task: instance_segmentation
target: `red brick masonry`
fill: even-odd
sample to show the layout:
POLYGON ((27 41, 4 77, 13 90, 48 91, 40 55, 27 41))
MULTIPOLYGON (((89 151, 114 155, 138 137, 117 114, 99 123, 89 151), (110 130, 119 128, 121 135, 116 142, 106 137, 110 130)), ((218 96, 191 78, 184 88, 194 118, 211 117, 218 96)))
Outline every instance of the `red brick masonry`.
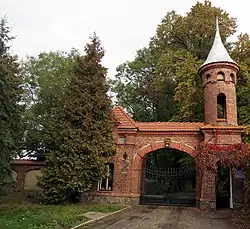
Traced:
MULTIPOLYGON (((196 150, 200 143, 204 141, 213 143, 214 132, 219 130, 217 138, 217 144, 231 144, 241 142, 241 135, 244 129, 243 127, 235 126, 214 126, 209 124, 199 123, 185 123, 163 122, 155 122, 147 123, 135 122, 119 105, 113 109, 116 124, 113 131, 116 141, 116 156, 111 160, 114 164, 114 182, 112 191, 96 191, 96 189, 92 190, 91 195, 98 201, 102 200, 107 201, 122 202, 126 201, 134 203, 138 203, 140 195, 142 168, 142 162, 145 155, 158 149, 165 148, 166 139, 169 143, 170 148, 179 150, 184 152, 195 158, 197 166, 199 163, 196 150), (120 145, 118 141, 119 137, 126 137, 126 143, 120 145), (126 168, 124 171, 124 160, 123 156, 125 152, 128 156, 126 163, 126 168)), ((197 168, 196 181, 196 195, 197 205, 204 202, 208 202, 215 203, 216 198, 215 193, 215 176, 210 170, 204 171, 203 175, 201 178, 197 168)))
MULTIPOLYGON (((241 142, 241 135, 244 127, 234 126, 219 126, 206 125, 203 123, 181 123, 165 122, 147 123, 135 122, 119 105, 113 109, 115 120, 115 124, 113 131, 116 143, 116 156, 110 161, 114 163, 114 168, 113 187, 112 191, 97 191, 96 186, 94 186, 91 192, 91 197, 92 201, 107 202, 138 204, 140 195, 142 168, 142 163, 144 156, 151 152, 165 147, 167 139, 170 148, 179 150, 184 152, 195 158, 197 166, 199 162, 196 149, 202 140, 213 142, 213 132, 219 129, 220 131, 217 137, 218 144, 236 143, 241 142), (126 144, 118 144, 118 137, 126 137, 126 144), (128 157, 125 162, 124 168, 124 156, 125 151, 128 157)), ((215 203, 215 175, 209 170, 205 171, 201 178, 197 168, 196 181, 196 195, 197 205, 209 202, 215 203)), ((45 165, 44 163, 30 160, 16 160, 12 162, 14 170, 18 173, 17 179, 19 184, 19 189, 23 190, 25 174, 31 170, 40 169, 45 165)))

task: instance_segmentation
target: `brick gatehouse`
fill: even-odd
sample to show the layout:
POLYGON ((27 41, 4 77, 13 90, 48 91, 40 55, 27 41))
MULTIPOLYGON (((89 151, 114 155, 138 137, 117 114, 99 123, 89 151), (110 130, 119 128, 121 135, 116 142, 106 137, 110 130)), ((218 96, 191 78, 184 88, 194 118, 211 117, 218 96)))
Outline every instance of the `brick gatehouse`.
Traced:
POLYGON ((222 201, 222 207, 228 207, 233 208, 237 202, 241 202, 243 197, 243 176, 239 169, 235 174, 230 171, 224 174, 224 183, 227 187, 219 193, 215 177, 217 175, 212 171, 206 168, 201 175, 197 167, 200 157, 198 157, 197 148, 201 142, 205 142, 223 145, 242 143, 242 138, 241 138, 244 128, 237 124, 236 84, 239 67, 230 57, 221 40, 217 21, 216 33, 213 45, 206 60, 197 71, 203 80, 205 111, 205 118, 204 123, 176 122, 137 122, 132 119, 130 115, 126 113, 122 107, 118 106, 113 109, 115 119, 114 132, 116 143, 116 148, 117 154, 110 163, 110 178, 98 184, 91 193, 92 200, 104 202, 124 202, 137 204, 142 203, 169 204, 188 204, 188 198, 193 199, 196 206, 206 206, 215 207, 217 202, 222 201), (171 179, 175 181, 189 177, 180 175, 181 170, 176 168, 167 168, 167 164, 157 170, 157 167, 149 168, 146 161, 150 155, 160 151, 165 151, 166 155, 171 151, 175 153, 180 152, 190 156, 195 163, 195 171, 192 176, 195 180, 191 185, 189 191, 183 192, 183 189, 177 189, 173 187, 176 183, 171 183, 171 179), (172 197, 167 193, 171 188, 166 186, 166 176, 168 179, 168 185, 172 186, 172 197), (151 181, 151 187, 156 189, 151 191, 146 185, 150 186, 151 181), (165 181, 161 186, 155 183, 165 181), (174 190, 183 195, 175 195, 174 190), (214 136, 215 131, 217 133, 216 140, 214 136), (161 189, 165 187, 165 191, 161 189))
MULTIPOLYGON (((206 167, 202 173, 197 169, 200 161, 197 149, 202 142, 212 143, 222 145, 236 144, 242 142, 241 138, 244 128, 237 125, 236 83, 239 66, 230 57, 221 40, 217 23, 216 33, 213 45, 206 60, 197 71, 203 80, 205 111, 205 119, 203 123, 181 122, 137 122, 119 106, 113 108, 114 122, 113 131, 116 143, 116 154, 109 164, 109 173, 107 177, 94 186, 88 196, 83 196, 83 201, 87 199, 96 202, 103 202, 137 204, 143 203, 150 204, 179 204, 186 205, 190 204, 203 207, 208 205, 213 208, 221 201, 223 207, 233 207, 243 200, 243 182, 244 176, 239 169, 233 173, 231 168, 223 170, 221 177, 221 188, 216 181, 216 174, 206 167), (193 165, 183 169, 180 165, 181 154, 193 165)), ((17 180, 23 184, 25 179, 25 171, 29 171, 29 164, 36 164, 24 160, 25 166, 21 168, 20 161, 13 164, 16 169, 17 180)))

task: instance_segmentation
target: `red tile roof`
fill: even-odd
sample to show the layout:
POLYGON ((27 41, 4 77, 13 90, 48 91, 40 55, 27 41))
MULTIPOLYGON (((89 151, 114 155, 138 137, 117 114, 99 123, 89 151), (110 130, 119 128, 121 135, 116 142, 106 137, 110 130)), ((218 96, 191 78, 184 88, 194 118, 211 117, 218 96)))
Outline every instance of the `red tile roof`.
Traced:
POLYGON ((126 113, 122 107, 120 106, 116 106, 113 110, 114 118, 117 123, 118 123, 118 128, 121 129, 137 129, 140 131, 199 131, 200 127, 205 125, 203 123, 199 123, 181 122, 138 122, 134 121, 130 115, 126 113))
POLYGON ((115 121, 118 122, 118 128, 133 129, 137 128, 136 127, 136 122, 132 119, 130 115, 126 113, 122 107, 118 106, 117 105, 114 109, 113 107, 113 112, 115 121))
POLYGON ((231 125, 225 126, 221 125, 221 126, 205 125, 200 128, 202 129, 217 129, 230 130, 234 129, 235 130, 243 130, 247 127, 245 126, 229 126, 231 125))
POLYGON ((118 125, 118 129, 136 129, 140 131, 152 131, 156 132, 165 131, 198 131, 201 129, 230 129, 241 130, 245 128, 241 126, 219 126, 205 125, 204 123, 198 122, 138 122, 134 121, 130 115, 126 113, 122 107, 120 106, 116 106, 113 110, 114 117, 115 121, 118 125))
POLYGON ((205 123, 200 123, 192 122, 194 123, 188 122, 137 122, 137 124, 138 130, 143 131, 199 131, 200 127, 205 125, 203 124, 205 123))

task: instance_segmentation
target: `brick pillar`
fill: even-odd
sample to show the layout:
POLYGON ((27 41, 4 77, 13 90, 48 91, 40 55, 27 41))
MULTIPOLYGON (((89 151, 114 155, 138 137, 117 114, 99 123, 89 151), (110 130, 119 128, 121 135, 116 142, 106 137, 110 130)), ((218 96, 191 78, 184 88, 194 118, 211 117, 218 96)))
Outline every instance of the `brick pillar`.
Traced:
POLYGON ((21 168, 17 169, 17 189, 18 191, 23 192, 24 190, 25 174, 25 168, 19 167, 21 168))
POLYGON ((208 170, 206 167, 203 171, 201 182, 201 189, 200 208, 203 209, 209 209, 213 210, 216 209, 216 185, 215 174, 212 170, 208 170))

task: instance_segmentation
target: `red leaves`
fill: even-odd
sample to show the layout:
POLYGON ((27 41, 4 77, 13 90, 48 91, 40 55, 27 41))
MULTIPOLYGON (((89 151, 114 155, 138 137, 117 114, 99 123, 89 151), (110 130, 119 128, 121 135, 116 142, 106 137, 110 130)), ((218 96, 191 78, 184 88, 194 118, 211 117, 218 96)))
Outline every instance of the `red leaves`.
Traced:
POLYGON ((207 143, 203 142, 202 144, 201 142, 199 149, 200 161, 199 165, 201 172, 205 167, 208 169, 212 170, 217 171, 217 162, 220 162, 223 167, 234 166, 238 167, 240 166, 244 166, 246 162, 246 159, 250 154, 249 146, 247 144, 243 143, 234 144, 226 145, 222 145, 207 143))

